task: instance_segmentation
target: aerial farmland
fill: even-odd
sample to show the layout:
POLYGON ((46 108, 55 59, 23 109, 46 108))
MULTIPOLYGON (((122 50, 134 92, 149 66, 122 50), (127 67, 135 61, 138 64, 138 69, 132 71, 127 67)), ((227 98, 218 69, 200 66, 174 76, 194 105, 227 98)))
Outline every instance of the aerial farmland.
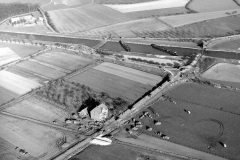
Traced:
POLYGON ((234 9, 239 9, 239 5, 235 2, 237 1, 229 0, 195 0, 191 1, 188 5, 188 7, 192 10, 196 11, 197 12, 209 12, 225 10, 234 9), (218 5, 215 5, 216 4, 218 5))
POLYGON ((240 160, 239 130, 240 68, 239 39, 240 27, 240 0, 41 0, 12 0, 6 1, 0 0, 0 137, 0 160, 116 160, 188 160, 192 159, 211 160, 240 160))
MULTIPOLYGON (((142 127, 138 131, 161 139, 162 135, 156 133, 161 133, 171 138, 169 140, 178 144, 183 144, 189 147, 220 155, 225 157, 232 158, 240 156, 237 154, 238 144, 234 142, 239 137, 237 128, 233 127, 239 122, 238 119, 239 109, 236 102, 239 100, 239 93, 234 93, 223 90, 220 95, 215 93, 220 90, 195 84, 188 83, 179 86, 169 91, 167 95, 168 99, 158 102, 150 107, 146 110, 135 117, 135 124, 141 121, 142 127), (223 150, 221 145, 218 143, 222 141, 230 145, 228 150, 223 150), (149 113, 150 117, 143 118, 144 113, 149 113), (227 96, 230 99, 226 99, 227 96), (191 111, 188 113, 185 111, 191 111)), ((127 126, 131 128, 135 126, 127 126)))
POLYGON ((202 77, 208 79, 212 79, 210 80, 215 81, 221 84, 226 84, 232 86, 239 87, 239 65, 229 64, 219 63, 213 66, 208 70, 202 74, 202 77))
POLYGON ((81 9, 75 8, 63 10, 51 11, 48 12, 50 20, 51 20, 56 28, 59 32, 68 33, 72 33, 86 30, 92 28, 100 27, 106 25, 112 24, 129 20, 127 17, 110 8, 101 5, 94 4, 90 5, 81 7, 81 9), (116 15, 114 17, 110 16, 112 15, 116 15))
POLYGON ((161 77, 133 69, 118 65, 110 63, 104 63, 94 67, 94 68, 82 73, 71 78, 70 81, 77 82, 81 83, 79 84, 84 84, 94 89, 99 92, 103 91, 109 94, 113 97, 120 97, 126 100, 131 103, 135 101, 143 95, 154 86, 161 81, 161 77))

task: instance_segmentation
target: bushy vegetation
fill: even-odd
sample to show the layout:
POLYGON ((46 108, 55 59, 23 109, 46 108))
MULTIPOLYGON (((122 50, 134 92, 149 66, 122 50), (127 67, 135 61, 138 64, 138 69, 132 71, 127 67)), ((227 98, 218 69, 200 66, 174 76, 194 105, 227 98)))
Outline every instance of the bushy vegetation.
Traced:
POLYGON ((1 21, 7 18, 21 14, 27 13, 35 11, 37 11, 37 10, 39 6, 38 4, 26 3, 0 3, 0 21, 1 21))
POLYGON ((214 84, 212 82, 205 80, 195 77, 195 78, 190 79, 190 81, 200 84, 205 85, 212 86, 213 88, 214 84))
POLYGON ((182 56, 183 62, 183 66, 187 66, 191 64, 194 60, 196 56, 197 55, 194 54, 190 55, 182 56))
POLYGON ((131 48, 125 43, 120 40, 119 42, 122 47, 128 52, 132 51, 131 50, 131 48))
POLYGON ((97 49, 96 52, 98 54, 105 56, 109 56, 115 54, 111 51, 105 51, 101 49, 97 49))
POLYGON ((160 65, 160 63, 152 61, 152 60, 149 61, 144 59, 136 58, 127 58, 130 60, 134 61, 147 63, 155 65, 160 65))
POLYGON ((156 49, 171 55, 173 56, 177 56, 179 55, 175 52, 173 52, 164 47, 153 44, 151 44, 152 47, 156 49))
POLYGON ((140 3, 154 1, 156 0, 95 0, 94 3, 105 4, 127 4, 140 3))
POLYGON ((114 98, 110 97, 107 93, 102 92, 98 93, 92 90, 90 87, 73 82, 69 82, 62 79, 57 79, 59 80, 50 83, 43 87, 38 90, 37 90, 36 94, 49 100, 61 105, 65 106, 69 111, 73 112, 77 112, 83 108, 87 107, 91 109, 92 108, 101 103, 105 103, 108 107, 112 115, 117 115, 128 108, 128 104, 126 101, 121 98, 114 98))
POLYGON ((53 30, 57 32, 59 32, 57 28, 52 21, 48 12, 45 12, 45 15, 47 19, 47 21, 50 27, 52 27, 53 30))

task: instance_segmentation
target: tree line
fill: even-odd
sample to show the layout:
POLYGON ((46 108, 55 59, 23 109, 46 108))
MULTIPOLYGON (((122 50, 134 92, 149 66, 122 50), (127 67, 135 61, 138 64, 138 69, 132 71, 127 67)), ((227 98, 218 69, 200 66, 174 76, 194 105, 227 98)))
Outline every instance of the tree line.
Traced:
POLYGON ((29 13, 30 12, 37 11, 37 10, 39 6, 38 4, 26 3, 0 3, 0 21, 1 21, 10 17, 15 16, 21 14, 29 13))
POLYGON ((53 102, 66 107, 65 109, 69 110, 71 112, 76 113, 80 111, 86 107, 90 110, 94 108, 101 103, 105 103, 108 108, 110 111, 111 115, 115 116, 119 114, 123 111, 127 109, 128 105, 129 105, 128 102, 121 98, 120 97, 114 98, 104 92, 100 92, 100 93, 94 91, 89 87, 76 82, 69 82, 63 79, 58 79, 57 81, 51 82, 43 87, 36 91, 36 94, 53 102))

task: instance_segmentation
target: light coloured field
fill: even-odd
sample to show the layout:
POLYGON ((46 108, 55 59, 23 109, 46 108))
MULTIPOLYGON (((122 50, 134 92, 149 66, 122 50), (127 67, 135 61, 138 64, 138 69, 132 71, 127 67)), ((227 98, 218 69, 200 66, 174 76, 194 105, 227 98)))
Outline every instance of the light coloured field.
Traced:
POLYGON ((62 4, 67 5, 68 5, 68 0, 62 0, 62 4))
POLYGON ((14 27, 10 25, 6 25, 2 24, 4 25, 0 25, 0 30, 6 31, 19 32, 38 33, 46 33, 51 32, 45 25, 41 25, 29 26, 24 26, 14 27))
POLYGON ((215 65, 202 74, 202 77, 208 79, 218 80, 223 81, 236 82, 240 83, 240 65, 229 64, 225 63, 219 63, 215 65))
POLYGON ((9 48, 5 47, 6 48, 0 48, 0 66, 7 63, 20 59, 20 56, 19 56, 15 53, 9 48))
POLYGON ((30 79, 41 84, 45 84, 43 83, 52 79, 50 78, 48 78, 37 74, 30 71, 25 70, 18 67, 12 66, 13 67, 9 67, 6 71, 9 71, 10 72, 26 78, 29 79, 30 79))
POLYGON ((55 69, 48 67, 32 61, 25 61, 21 63, 18 63, 16 66, 26 70, 29 71, 36 73, 40 75, 42 75, 48 78, 55 79, 65 75, 65 73, 55 69))
POLYGON ((34 58, 35 59, 52 65, 66 69, 71 70, 77 69, 82 67, 92 62, 91 61, 91 60, 80 56, 66 53, 62 52, 50 52, 42 54, 41 55, 34 58))
MULTIPOLYGON (((4 48, 6 47, 10 48, 13 52, 22 58, 25 57, 29 56, 29 55, 37 52, 41 50, 42 49, 44 48, 37 46, 33 46, 16 44, 8 43, 0 42, 0 48, 4 48)), ((0 35, 1 38, 3 36, 1 35, 0 35)))
POLYGON ((111 74, 124 78, 141 83, 147 85, 155 86, 156 84, 160 82, 162 78, 158 76, 154 75, 144 72, 130 68, 118 65, 111 63, 109 63, 105 62, 95 67, 94 68, 94 69, 107 73, 111 74))
POLYGON ((70 6, 80 5, 81 4, 81 0, 64 0, 67 1, 67 5, 70 6))
POLYGON ((128 18, 119 12, 107 7, 100 5, 96 4, 93 4, 89 5, 83 6, 79 8, 66 9, 64 10, 48 11, 51 20, 56 27, 59 32, 66 33, 78 32, 81 31, 95 28, 120 22, 129 20, 129 18, 128 18))
POLYGON ((25 150, 29 154, 39 159, 43 160, 48 158, 55 153, 58 152, 62 144, 66 140, 64 134, 58 130, 53 129, 45 126, 29 122, 31 121, 19 120, 8 116, 2 115, 0 115, 0 124, 1 128, 0 133, 0 137, 13 144, 13 145, 25 150))
POLYGON ((159 0, 161 1, 144 2, 145 3, 129 4, 109 5, 105 5, 107 6, 123 13, 132 12, 148 10, 161 9, 167 8, 180 7, 184 6, 190 1, 188 0, 159 0))
POLYGON ((66 111, 43 100, 38 99, 40 98, 35 97, 31 97, 29 98, 24 100, 4 110, 4 111, 15 114, 39 120, 44 122, 53 123, 54 120, 59 124, 63 125, 65 121, 65 119, 69 117, 69 113, 66 111))
POLYGON ((0 0, 0 3, 13 3, 17 2, 26 3, 34 3, 32 4, 36 3, 40 3, 38 4, 43 5, 48 3, 52 0, 6 0, 8 1, 4 0, 0 0))
POLYGON ((230 16, 226 13, 230 13, 236 11, 238 12, 236 13, 240 13, 240 10, 229 10, 225 11, 219 11, 215 12, 199 13, 194 14, 178 15, 163 17, 158 18, 164 22, 165 22, 173 27, 177 27, 181 26, 198 22, 205 21, 218 18, 230 16))
POLYGON ((233 0, 192 0, 190 4, 189 3, 188 8, 197 12, 205 12, 222 11, 227 10, 238 9, 240 8, 233 0))
POLYGON ((150 33, 154 31, 160 31, 164 30, 169 29, 169 27, 155 18, 148 18, 146 19, 134 20, 132 21, 120 23, 104 27, 99 28, 84 32, 84 34, 91 35, 104 35, 102 36, 111 35, 120 37, 134 37, 138 36, 136 33, 136 32, 144 34, 144 33, 148 32, 150 33))
POLYGON ((12 73, 7 71, 0 71, 0 86, 13 92, 20 95, 24 94, 32 90, 33 89, 38 87, 41 86, 40 84, 34 81, 23 77, 12 73))
POLYGON ((94 0, 94 3, 105 4, 129 4, 140 3, 152 1, 157 1, 155 0, 94 0))

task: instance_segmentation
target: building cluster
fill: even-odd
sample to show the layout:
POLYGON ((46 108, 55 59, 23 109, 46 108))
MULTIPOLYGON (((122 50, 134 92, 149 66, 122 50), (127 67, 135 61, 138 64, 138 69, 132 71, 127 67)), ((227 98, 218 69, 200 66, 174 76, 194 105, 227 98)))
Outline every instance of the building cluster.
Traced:
POLYGON ((67 124, 74 124, 78 126, 78 130, 85 131, 83 130, 96 129, 102 126, 104 121, 105 121, 108 116, 108 110, 107 106, 103 103, 90 110, 88 107, 86 107, 78 112, 78 114, 73 114, 71 117, 71 118, 66 119, 65 122, 67 124))
POLYGON ((103 121, 107 118, 108 114, 108 107, 103 103, 101 103, 101 104, 91 110, 87 107, 78 112, 80 117, 90 117, 92 120, 97 121, 103 121))
POLYGON ((15 27, 22 26, 26 26, 39 25, 43 25, 43 19, 40 15, 36 14, 29 14, 31 15, 26 15, 24 16, 11 18, 9 21, 9 24, 15 27))
POLYGON ((21 155, 27 155, 29 153, 25 151, 25 150, 18 147, 16 147, 15 150, 18 150, 21 155))

